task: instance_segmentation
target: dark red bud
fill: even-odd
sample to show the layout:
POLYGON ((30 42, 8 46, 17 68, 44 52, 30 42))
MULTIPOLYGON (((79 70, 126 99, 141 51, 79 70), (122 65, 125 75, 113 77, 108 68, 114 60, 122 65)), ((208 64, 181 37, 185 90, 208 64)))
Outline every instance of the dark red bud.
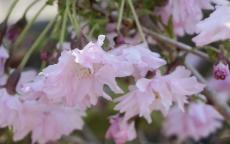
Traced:
POLYGON ((11 26, 7 33, 7 38, 13 42, 15 41, 18 36, 22 31, 25 27, 27 23, 27 21, 25 17, 21 18, 21 19, 11 26))
POLYGON ((116 36, 114 39, 114 40, 116 47, 121 45, 124 44, 125 44, 125 40, 123 36, 119 35, 121 36, 116 36))
POLYGON ((44 61, 47 61, 49 57, 49 53, 45 51, 44 51, 40 53, 40 59, 44 61))

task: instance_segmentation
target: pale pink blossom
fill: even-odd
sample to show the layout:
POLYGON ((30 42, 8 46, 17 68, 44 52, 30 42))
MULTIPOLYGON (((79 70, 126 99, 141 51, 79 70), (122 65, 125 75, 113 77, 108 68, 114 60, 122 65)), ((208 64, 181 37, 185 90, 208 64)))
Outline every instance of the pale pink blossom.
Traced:
POLYGON ((134 70, 132 75, 137 79, 143 77, 147 74, 148 71, 153 71, 166 64, 166 62, 164 59, 160 58, 160 56, 158 53, 152 52, 149 50, 147 43, 143 43, 135 46, 132 46, 124 45, 115 49, 111 51, 112 54, 118 57, 120 61, 125 61, 130 64, 133 68, 134 70))
POLYGON ((15 121, 17 121, 18 116, 18 112, 21 108, 22 106, 21 101, 20 101, 18 96, 12 96, 7 93, 6 89, 2 88, 1 90, 0 88, 0 126, 1 128, 12 125, 15 121))
MULTIPOLYGON (((81 129, 83 125, 83 121, 81 117, 83 116, 83 112, 76 108, 70 107, 66 107, 62 105, 56 104, 50 104, 49 102, 39 99, 38 100, 35 96, 33 100, 30 96, 29 98, 25 95, 23 90, 20 91, 20 85, 33 79, 35 75, 35 71, 27 71, 22 73, 17 86, 16 90, 20 92, 14 95, 10 95, 5 88, 0 88, 0 127, 11 127, 13 131, 13 137, 15 142, 22 139, 32 131, 32 137, 33 143, 37 142, 41 144, 45 144, 49 141, 59 140, 63 135, 68 135, 74 130, 81 129)), ((0 78, 5 80, 5 76, 0 78)), ((37 94, 44 94, 42 93, 34 93, 37 94)))
POLYGON ((230 14, 229 16, 230 11, 230 7, 228 6, 220 6, 215 8, 217 9, 212 13, 211 13, 209 17, 203 20, 197 24, 197 31, 199 34, 195 37, 193 39, 197 46, 201 46, 209 44, 213 42, 219 41, 222 40, 226 40, 230 38, 230 14))
POLYGON ((117 115, 110 118, 110 126, 107 131, 106 134, 106 138, 114 140, 115 144, 124 144, 128 141, 134 140, 136 137, 136 132, 134 124, 134 122, 130 122, 130 123, 124 120, 121 116, 117 115))
POLYGON ((133 117, 137 115, 146 119, 151 124, 151 112, 155 110, 159 110, 166 116, 171 107, 174 102, 179 106, 181 110, 184 110, 184 103, 188 103, 187 98, 192 95, 200 93, 204 89, 204 85, 198 82, 194 76, 190 76, 191 72, 180 65, 176 70, 171 73, 167 75, 161 75, 158 71, 153 79, 149 79, 143 78, 138 80, 135 87, 132 89, 125 95, 121 97, 116 99, 118 103, 115 107, 115 109, 120 111, 121 113, 125 113, 125 119, 128 120, 133 117))
POLYGON ((187 96, 189 96, 200 93, 204 89, 205 85, 197 81, 196 77, 195 76, 191 76, 191 72, 184 67, 182 66, 178 66, 173 72, 165 76, 164 77, 167 82, 168 85, 173 97, 173 100, 177 103, 179 107, 183 110, 184 103, 187 103, 187 96))
POLYGON ((157 14, 161 16, 163 23, 167 25, 169 21, 170 17, 172 17, 172 21, 174 30, 174 33, 179 36, 183 36, 185 33, 192 34, 196 31, 195 25, 203 18, 203 14, 202 10, 205 9, 212 9, 211 0, 169 0, 167 4, 163 7, 159 8, 156 9, 157 14))
POLYGON ((202 103, 191 103, 185 112, 182 112, 176 107, 173 108, 168 115, 166 120, 164 124, 164 132, 166 136, 169 136, 176 135, 180 141, 186 140, 188 138, 192 138, 195 140, 199 140, 208 136, 222 126, 221 120, 222 122, 223 118, 212 106, 202 103))
POLYGON ((33 96, 40 96, 42 95, 33 95, 36 92, 42 93, 43 100, 44 96, 49 102, 57 103, 61 103, 65 104, 69 106, 77 106, 83 109, 96 104, 99 97, 102 96, 107 99, 111 99, 110 96, 105 93, 103 89, 104 85, 108 85, 114 92, 119 93, 123 92, 121 88, 117 84, 115 78, 120 77, 131 75, 132 71, 132 67, 129 67, 125 62, 121 62, 117 60, 114 56, 104 51, 101 46, 102 46, 104 40, 104 36, 99 36, 98 42, 91 42, 84 47, 83 50, 76 49, 72 51, 63 51, 61 55, 57 64, 51 65, 44 69, 34 81, 25 85, 24 89, 33 96))
POLYGON ((6 60, 10 57, 9 56, 8 52, 4 46, 0 45, 0 75, 1 77, 4 73, 6 60))
POLYGON ((218 100, 222 105, 226 105, 229 101, 230 97, 230 76, 229 76, 224 80, 219 80, 212 78, 211 77, 208 81, 208 88, 211 93, 215 96, 216 100, 218 100))
POLYGON ((120 102, 115 106, 114 110, 119 110, 120 113, 125 113, 125 117, 124 118, 125 120, 129 120, 131 118, 136 116, 137 114, 139 117, 143 117, 150 123, 152 122, 151 115, 152 111, 153 111, 151 106, 152 106, 155 100, 155 99, 154 95, 149 95, 149 93, 142 91, 141 91, 136 87, 134 87, 129 90, 131 91, 127 93, 127 94, 116 99, 115 98, 115 102, 120 102))
MULTIPOLYGON (((10 95, 5 88, 1 88, 0 91, 0 127, 5 127, 11 125, 16 121, 17 121, 18 116, 18 112, 21 108, 22 106, 22 102, 18 94, 14 95, 10 95)), ((28 71, 23 71, 21 74, 21 76, 16 86, 16 91, 19 92, 20 92, 20 86, 25 82, 27 82, 31 80, 35 77, 36 72, 32 70, 28 71)), ((0 79, 1 85, 5 85, 7 78, 6 74, 0 77, 0 79)))
POLYGON ((45 144, 50 141, 54 141, 59 139, 63 136, 65 135, 69 135, 73 130, 82 129, 83 125, 83 121, 81 117, 83 113, 75 108, 71 108, 58 105, 52 105, 31 100, 23 101, 22 108, 18 111, 18 115, 17 119, 12 125, 13 130, 14 134, 14 139, 15 141, 20 140, 26 136, 29 132, 32 132, 32 139, 33 143, 38 142, 40 143, 38 144, 45 144))

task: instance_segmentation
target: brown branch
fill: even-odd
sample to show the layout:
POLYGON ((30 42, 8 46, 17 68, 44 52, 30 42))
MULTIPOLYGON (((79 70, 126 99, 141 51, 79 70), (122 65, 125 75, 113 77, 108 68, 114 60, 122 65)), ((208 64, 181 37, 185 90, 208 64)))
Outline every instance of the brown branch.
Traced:
POLYGON ((155 40, 162 41, 175 46, 180 49, 194 54, 199 56, 209 61, 210 61, 209 56, 205 53, 201 51, 194 49, 190 46, 185 44, 169 38, 165 36, 150 30, 151 29, 148 29, 144 27, 143 28, 144 32, 149 35, 153 37, 155 40))

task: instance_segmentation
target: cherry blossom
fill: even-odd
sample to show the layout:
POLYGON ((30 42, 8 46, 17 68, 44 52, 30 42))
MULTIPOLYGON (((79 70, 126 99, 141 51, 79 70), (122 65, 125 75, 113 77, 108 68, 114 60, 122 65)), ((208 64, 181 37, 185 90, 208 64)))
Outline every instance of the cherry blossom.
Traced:
POLYGON ((153 71, 166 64, 166 62, 164 59, 160 58, 160 56, 158 53, 152 52, 149 50, 147 43, 143 43, 135 46, 126 46, 124 45, 113 50, 111 53, 117 56, 120 60, 120 61, 124 61, 128 62, 132 66, 134 70, 133 72, 133 76, 138 79, 139 78, 144 77, 147 73, 149 71, 153 71))
POLYGON ((110 126, 107 131, 106 134, 106 138, 108 139, 112 139, 114 140, 116 144, 124 144, 128 141, 130 141, 136 138, 136 133, 134 125, 134 122, 127 123, 129 122, 125 121, 124 120, 121 116, 117 115, 110 118, 110 126))
POLYGON ((158 15, 160 15, 164 24, 168 24, 168 22, 171 16, 172 16, 172 20, 175 34, 179 36, 183 36, 186 33, 191 34, 195 33, 196 29, 195 26, 203 17, 202 10, 205 9, 212 9, 211 1, 209 0, 202 1, 192 0, 169 0, 167 4, 163 7, 157 8, 157 10, 156 11, 158 15))
POLYGON ((218 6, 214 12, 210 14, 211 15, 207 18, 201 21, 197 24, 197 31, 199 34, 192 39, 196 44, 198 46, 203 46, 217 41, 229 39, 230 37, 230 14, 229 16, 230 11, 230 7, 228 6, 218 6))
POLYGON ((123 92, 121 88, 117 84, 115 78, 120 77, 131 75, 132 71, 132 67, 128 65, 128 63, 119 61, 112 55, 105 52, 101 47, 104 40, 104 36, 99 36, 99 40, 95 43, 91 42, 84 47, 83 50, 76 49, 72 51, 63 51, 61 55, 57 64, 51 65, 46 68, 39 74, 35 80, 31 83, 26 84, 24 88, 29 93, 33 93, 38 92, 43 93, 42 97, 43 96, 51 102, 56 103, 63 103, 69 106, 77 106, 83 109, 96 104, 99 97, 102 96, 107 99, 111 100, 110 96, 105 93, 103 89, 104 85, 108 85, 114 92, 119 93, 123 92))
POLYGON ((131 89, 127 94, 115 100, 119 103, 115 107, 115 109, 120 111, 121 113, 125 113, 125 119, 127 120, 137 115, 146 119, 151 124, 151 112, 154 110, 160 110, 166 116, 171 107, 174 101, 179 106, 181 110, 184 110, 184 103, 188 103, 187 98, 192 95, 200 93, 204 89, 204 85, 198 82, 194 76, 190 76, 191 72, 183 67, 179 66, 171 73, 167 75, 161 75, 158 71, 156 76, 151 79, 142 78, 137 81, 136 86, 131 89))
POLYGON ((192 103, 185 112, 181 112, 177 107, 174 107, 170 112, 164 124, 164 132, 167 136, 176 135, 180 141, 186 140, 188 138, 192 138, 195 140, 199 140, 208 136, 222 126, 221 120, 223 120, 223 117, 211 106, 206 104, 200 103, 192 103), (179 125, 178 125, 174 123, 179 123, 179 125))

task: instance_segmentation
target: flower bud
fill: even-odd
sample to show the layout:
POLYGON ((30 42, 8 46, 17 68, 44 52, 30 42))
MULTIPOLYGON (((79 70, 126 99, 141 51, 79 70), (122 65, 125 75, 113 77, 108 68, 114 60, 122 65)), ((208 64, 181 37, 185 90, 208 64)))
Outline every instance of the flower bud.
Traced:
POLYGON ((49 53, 46 51, 42 51, 40 54, 40 59, 43 61, 47 61, 49 57, 49 53))
POLYGON ((27 23, 26 18, 24 17, 22 18, 9 28, 8 32, 7 33, 7 38, 12 42, 14 42, 19 35, 22 31, 26 25, 27 23))
POLYGON ((117 47, 123 44, 125 44, 125 38, 122 36, 117 36, 114 38, 115 46, 116 47, 117 47))
POLYGON ((225 80, 225 79, 229 74, 229 68, 228 64, 226 64, 220 61, 218 64, 214 65, 213 72, 214 78, 218 80, 225 80))

